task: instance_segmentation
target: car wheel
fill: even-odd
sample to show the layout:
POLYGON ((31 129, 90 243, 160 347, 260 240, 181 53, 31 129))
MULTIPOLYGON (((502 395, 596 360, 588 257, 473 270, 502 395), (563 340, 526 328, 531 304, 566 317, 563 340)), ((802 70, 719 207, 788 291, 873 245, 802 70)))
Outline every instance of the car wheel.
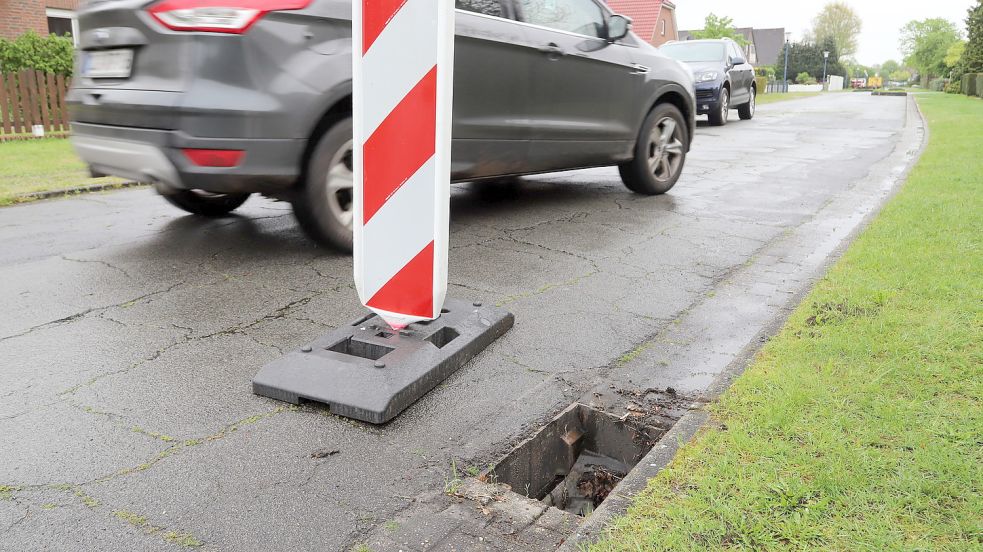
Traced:
POLYGON ((729 118, 730 104, 730 96, 728 88, 722 88, 718 105, 718 109, 709 113, 709 121, 712 126, 722 126, 726 124, 729 118))
POLYGON ((741 120, 749 120, 753 118, 756 108, 756 90, 753 86, 750 91, 750 100, 745 104, 740 106, 738 109, 739 116, 741 120))
POLYGON ((308 163, 305 179, 299 192, 292 202, 294 214, 304 232, 317 243, 348 252, 352 251, 353 235, 353 210, 354 188, 352 151, 353 145, 353 127, 351 117, 346 117, 333 125, 318 141, 308 163))
POLYGON ((688 128, 681 112, 672 104, 664 103, 656 106, 646 118, 642 126, 635 148, 635 156, 633 160, 618 166, 623 181, 630 190, 647 195, 655 195, 667 192, 674 186, 682 171, 685 161, 688 138, 688 128))
POLYGON ((163 198, 173 205, 183 210, 196 215, 208 217, 217 217, 226 215, 240 206, 248 199, 251 194, 247 193, 225 194, 208 192, 200 190, 182 190, 174 193, 162 194, 163 198))

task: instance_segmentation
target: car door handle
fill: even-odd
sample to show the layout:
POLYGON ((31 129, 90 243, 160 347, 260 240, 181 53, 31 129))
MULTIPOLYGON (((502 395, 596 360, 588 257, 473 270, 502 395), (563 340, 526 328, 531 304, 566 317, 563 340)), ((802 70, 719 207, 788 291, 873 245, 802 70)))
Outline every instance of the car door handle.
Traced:
POLYGON ((642 75, 649 73, 650 68, 640 64, 634 63, 631 65, 632 69, 631 74, 642 75))
POLYGON ((545 46, 538 48, 540 52, 545 53, 551 59, 557 59, 560 57, 565 55, 567 53, 560 47, 555 43, 551 42, 545 46))

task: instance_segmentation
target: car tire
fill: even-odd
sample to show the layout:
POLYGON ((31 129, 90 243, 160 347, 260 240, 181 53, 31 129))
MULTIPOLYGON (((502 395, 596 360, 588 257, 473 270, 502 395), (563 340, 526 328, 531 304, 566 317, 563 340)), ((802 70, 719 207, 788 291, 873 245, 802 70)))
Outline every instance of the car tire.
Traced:
POLYGON ((353 245, 353 204, 354 196, 352 164, 353 125, 351 117, 345 117, 334 124, 319 139, 309 159, 302 184, 292 202, 294 215, 303 231, 318 244, 351 253, 353 245))
POLYGON ((730 102, 730 93, 728 88, 724 87, 721 90, 717 109, 708 114, 710 124, 713 126, 725 126, 729 118, 730 102))
POLYGON ((174 193, 163 194, 162 197, 171 204, 187 212, 204 217, 220 217, 226 215, 239 207, 250 197, 250 193, 221 194, 197 190, 181 190, 174 193))
POLYGON ((626 187, 635 192, 646 195, 656 195, 668 192, 676 183, 683 169, 685 162, 689 130, 684 117, 677 107, 667 102, 657 105, 648 115, 642 125, 636 144, 633 160, 619 165, 619 172, 626 187))
POLYGON ((750 100, 745 104, 739 106, 738 110, 739 116, 741 120, 749 120, 753 118, 756 110, 756 90, 753 86, 750 91, 750 100))

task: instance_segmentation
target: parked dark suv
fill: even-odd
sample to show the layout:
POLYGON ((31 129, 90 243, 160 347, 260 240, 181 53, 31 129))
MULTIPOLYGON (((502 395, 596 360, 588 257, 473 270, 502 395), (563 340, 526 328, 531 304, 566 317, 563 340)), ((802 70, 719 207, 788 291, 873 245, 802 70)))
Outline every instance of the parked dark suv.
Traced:
MULTIPOLYGON (((216 216, 231 212, 255 192, 290 201, 300 225, 314 240, 350 250, 352 241, 351 0, 157 0, 89 0, 79 12, 80 48, 76 77, 68 98, 71 109, 74 147, 96 175, 111 174, 153 183, 169 202, 193 214, 216 216)), ((452 180, 463 181, 616 164, 627 187, 645 195, 664 193, 677 182, 694 133, 695 102, 691 72, 629 32, 630 21, 595 0, 457 0, 452 180)))
POLYGON ((696 85, 697 111, 699 115, 707 114, 711 125, 720 126, 727 123, 731 109, 737 109, 742 120, 749 120, 754 116, 756 105, 756 85, 754 77, 754 68, 746 62, 742 50, 732 39, 714 39, 710 40, 696 40, 667 43, 660 48, 663 53, 688 65, 693 71, 696 85))

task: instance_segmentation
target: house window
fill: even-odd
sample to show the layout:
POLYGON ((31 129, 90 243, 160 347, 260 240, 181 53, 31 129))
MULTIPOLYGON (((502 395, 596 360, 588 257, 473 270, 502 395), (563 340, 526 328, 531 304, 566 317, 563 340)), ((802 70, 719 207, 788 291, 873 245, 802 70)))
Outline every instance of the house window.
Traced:
POLYGON ((666 22, 667 21, 664 20, 660 21, 660 32, 662 36, 666 36, 666 22))
POLYGON ((78 23, 74 12, 69 10, 47 8, 46 13, 48 30, 49 34, 55 34, 61 36, 68 34, 72 36, 74 45, 78 46, 78 23))

